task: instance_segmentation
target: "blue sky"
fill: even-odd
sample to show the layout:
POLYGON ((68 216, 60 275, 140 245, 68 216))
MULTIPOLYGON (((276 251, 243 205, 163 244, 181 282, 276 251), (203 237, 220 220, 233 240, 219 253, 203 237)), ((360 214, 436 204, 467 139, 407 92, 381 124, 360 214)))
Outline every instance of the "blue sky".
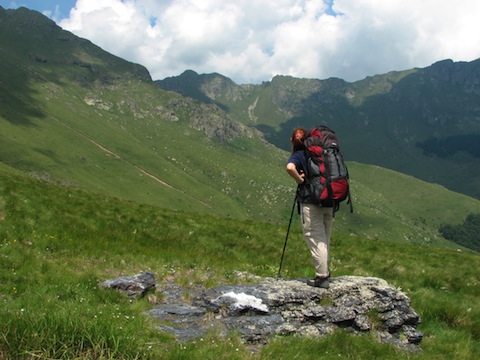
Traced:
POLYGON ((19 0, 15 1, 7 0, 0 0, 0 5, 5 8, 12 8, 14 9, 22 6, 30 9, 35 10, 51 18, 60 19, 68 17, 71 8, 75 7, 76 0, 19 0))
POLYGON ((445 0, 182 0, 0 0, 0 6, 13 9, 23 6, 43 13, 63 28, 91 41, 105 50, 122 58, 144 65, 155 80, 178 75, 187 69, 202 73, 218 72, 239 83, 258 83, 269 80, 276 75, 291 75, 297 77, 323 79, 336 76, 351 82, 385 72, 428 66, 439 60, 470 61, 480 58, 480 0, 457 0, 453 2, 445 0))

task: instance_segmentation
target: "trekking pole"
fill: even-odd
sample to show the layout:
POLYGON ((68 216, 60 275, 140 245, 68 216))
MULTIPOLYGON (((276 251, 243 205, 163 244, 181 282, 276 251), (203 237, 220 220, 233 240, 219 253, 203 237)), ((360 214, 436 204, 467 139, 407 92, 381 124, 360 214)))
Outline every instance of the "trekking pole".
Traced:
POLYGON ((277 275, 277 279, 279 279, 281 276, 281 270, 285 252, 288 238, 292 221, 293 215, 297 200, 297 195, 296 193, 294 200, 291 212, 290 218, 286 235, 281 258, 279 268, 277 275))

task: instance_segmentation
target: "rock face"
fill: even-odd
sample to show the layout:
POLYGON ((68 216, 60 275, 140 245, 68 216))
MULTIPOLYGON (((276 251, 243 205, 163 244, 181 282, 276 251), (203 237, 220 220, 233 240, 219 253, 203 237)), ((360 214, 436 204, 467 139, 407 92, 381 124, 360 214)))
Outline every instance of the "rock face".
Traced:
POLYGON ((234 286, 222 286, 206 290, 197 287, 192 303, 186 303, 181 299, 182 289, 172 284, 166 284, 163 288, 165 303, 149 311, 150 315, 162 321, 158 329, 173 334, 180 340, 188 340, 203 336, 208 329, 217 328, 224 334, 234 330, 240 333, 245 342, 251 344, 265 344, 272 335, 296 334, 300 336, 322 336, 341 328, 350 330, 355 333, 374 332, 381 342, 390 342, 407 350, 416 350, 424 335, 416 327, 420 322, 420 317, 410 306, 410 300, 405 294, 389 285, 386 281, 376 278, 344 276, 332 278, 329 289, 314 288, 307 285, 305 279, 281 279, 263 278, 259 284, 234 286))

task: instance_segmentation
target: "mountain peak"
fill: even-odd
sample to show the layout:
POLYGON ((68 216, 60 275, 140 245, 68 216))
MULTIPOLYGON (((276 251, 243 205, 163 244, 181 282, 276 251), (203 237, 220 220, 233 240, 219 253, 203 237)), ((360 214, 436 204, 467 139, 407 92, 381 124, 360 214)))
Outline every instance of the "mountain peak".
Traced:
MULTIPOLYGON (((136 78, 143 81, 152 82, 151 76, 146 68, 140 65, 126 61, 103 50, 88 40, 78 37, 70 32, 62 29, 52 20, 36 11, 22 7, 15 10, 1 10, 0 15, 0 31, 2 35, 0 42, 6 51, 17 56, 25 56, 35 61, 39 71, 51 73, 50 66, 57 66, 58 77, 62 73, 71 78, 81 79, 85 85, 96 79, 117 79, 121 77, 136 78), (88 70, 88 76, 84 76, 85 70, 88 70), (64 71, 59 71, 62 67, 64 71)), ((24 59, 18 59, 17 64, 22 63, 24 59)))

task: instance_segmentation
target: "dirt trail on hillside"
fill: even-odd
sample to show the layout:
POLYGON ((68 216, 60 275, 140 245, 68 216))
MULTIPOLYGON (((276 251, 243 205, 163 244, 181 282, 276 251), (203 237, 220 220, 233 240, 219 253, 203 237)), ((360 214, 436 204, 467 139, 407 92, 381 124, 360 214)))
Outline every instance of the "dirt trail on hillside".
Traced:
POLYGON ((156 181, 161 184, 165 186, 181 193, 191 198, 205 206, 211 208, 211 206, 199 199, 198 199, 191 195, 169 184, 151 173, 147 171, 143 168, 128 161, 119 156, 118 154, 110 150, 77 130, 73 129, 67 125, 64 125, 69 127, 72 131, 76 131, 87 140, 94 144, 102 150, 120 160, 132 166, 142 173, 156 181))
POLYGON ((143 168, 123 158, 118 154, 99 143, 81 131, 72 127, 61 120, 57 118, 48 112, 44 109, 32 103, 24 98, 21 98, 24 102, 34 107, 46 115, 60 124, 65 127, 87 140, 106 153, 127 164, 133 167, 140 172, 154 180, 160 184, 176 191, 184 195, 209 208, 212 206, 201 200, 166 182, 155 175, 149 172, 143 168))

